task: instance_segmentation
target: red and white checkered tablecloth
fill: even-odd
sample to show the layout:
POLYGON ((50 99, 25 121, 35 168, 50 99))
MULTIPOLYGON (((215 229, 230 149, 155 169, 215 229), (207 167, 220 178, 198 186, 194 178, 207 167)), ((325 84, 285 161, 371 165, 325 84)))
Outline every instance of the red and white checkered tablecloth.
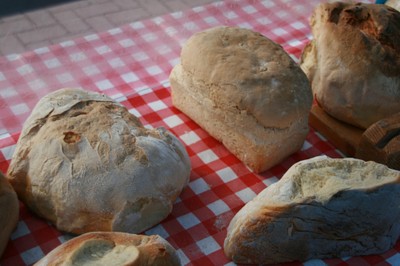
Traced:
MULTIPOLYGON (((51 91, 64 87, 79 87, 107 94, 124 105, 146 125, 154 127, 164 126, 175 134, 185 145, 192 163, 190 182, 174 205, 172 213, 158 225, 149 230, 144 234, 158 234, 167 239, 177 250, 184 265, 235 265, 226 258, 223 252, 223 243, 230 220, 242 206, 271 183, 276 182, 291 165, 300 160, 323 154, 333 157, 341 157, 340 153, 325 139, 311 129, 302 149, 277 166, 259 175, 253 174, 220 143, 210 136, 188 117, 172 106, 168 78, 171 68, 179 62, 179 55, 183 43, 194 33, 218 25, 229 25, 247 28, 260 32, 279 44, 297 60, 311 36, 308 20, 312 10, 320 1, 316 0, 226 0, 186 11, 169 14, 148 20, 136 22, 101 33, 34 50, 20 55, 11 55, 0 59, 0 171, 6 172, 24 121, 40 98, 51 91)), ((0 261, 0 265, 31 265, 53 249, 72 236, 59 232, 52 226, 32 213, 21 203, 19 223, 0 261)), ((384 254, 371 256, 310 261, 303 263, 290 263, 285 265, 400 265, 400 242, 395 247, 384 254)))

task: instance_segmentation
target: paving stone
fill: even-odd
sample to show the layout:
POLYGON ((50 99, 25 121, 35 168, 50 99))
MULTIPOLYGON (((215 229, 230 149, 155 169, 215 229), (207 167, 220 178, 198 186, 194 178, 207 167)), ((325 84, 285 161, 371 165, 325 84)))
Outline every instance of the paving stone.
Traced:
POLYGON ((89 18, 85 20, 88 25, 90 25, 91 29, 93 29, 95 33, 96 32, 104 31, 109 29, 114 28, 115 23, 111 23, 105 16, 97 16, 99 17, 95 17, 89 18))
POLYGON ((52 12, 52 14, 56 19, 58 21, 61 23, 64 21, 75 19, 81 18, 72 10, 63 10, 65 11, 56 12, 52 12))
POLYGON ((170 1, 165 1, 164 4, 169 10, 171 12, 173 12, 179 10, 186 10, 190 8, 192 6, 180 0, 168 0, 170 1))
POLYGON ((76 9, 75 11, 80 17, 85 19, 88 18, 96 16, 101 15, 107 14, 119 11, 120 9, 116 4, 112 3, 99 3, 101 4, 91 5, 76 9))
POLYGON ((80 33, 87 31, 91 29, 89 25, 82 19, 72 10, 67 10, 59 12, 54 12, 52 13, 60 25, 62 25, 68 32, 73 34, 80 33))
POLYGON ((146 10, 140 7, 139 8, 131 9, 113 13, 109 14, 106 14, 106 18, 114 25, 120 25, 134 22, 135 21, 149 17, 152 17, 152 14, 151 14, 146 10))
POLYGON ((60 37, 66 34, 68 32, 60 25, 56 25, 52 26, 44 27, 38 29, 18 34, 19 39, 26 45, 50 40, 54 38, 60 37))
POLYGON ((164 14, 171 12, 170 11, 167 7, 162 4, 162 1, 156 0, 138 0, 138 1, 142 7, 150 13, 153 17, 156 16, 164 14))
POLYGON ((41 41, 33 43, 32 43, 25 45, 25 49, 26 51, 30 51, 35 49, 43 47, 47 47, 47 46, 51 45, 46 39, 45 41, 41 41))
POLYGON ((91 28, 81 19, 79 18, 75 18, 73 19, 65 20, 59 23, 69 32, 72 33, 82 33, 86 31, 91 28))
POLYGON ((124 9, 127 9, 136 8, 140 6, 138 2, 135 0, 114 0, 111 2, 113 2, 117 5, 124 9))
POLYGON ((56 23, 55 19, 54 18, 48 10, 44 9, 45 10, 39 10, 26 13, 26 16, 34 23, 35 27, 41 27, 51 25, 56 23))
POLYGON ((200 6, 203 5, 208 4, 216 1, 214 0, 198 0, 194 1, 190 0, 184 0, 182 1, 188 4, 192 7, 200 6))
POLYGON ((85 0, 87 1, 91 4, 89 5, 95 5, 100 3, 111 2, 108 0, 85 0))
POLYGON ((59 12, 69 10, 73 10, 84 7, 85 7, 91 4, 89 3, 91 2, 83 0, 81 1, 75 1, 59 5, 54 6, 47 9, 51 12, 59 12))
POLYGON ((214 0, 103 0, 82 0, 78 1, 72 1, 61 5, 53 6, 42 9, 0 18, 0 55, 4 55, 12 53, 19 53, 26 50, 30 50, 91 34, 100 32, 142 19, 150 18, 172 12, 189 9, 189 8, 214 2, 214 0))
POLYGON ((27 19, 23 17, 17 20, 5 21, 0 22, 0 36, 9 36, 9 35, 34 29, 35 26, 27 19))
POLYGON ((72 40, 85 36, 89 34, 91 34, 91 32, 90 32, 84 31, 86 32, 83 32, 75 34, 70 33, 58 38, 55 38, 50 41, 50 44, 58 44, 63 42, 72 40))
POLYGON ((0 52, 2 55, 6 55, 14 53, 20 53, 24 51, 25 51, 25 47, 15 36, 11 35, 12 36, 0 37, 0 52))

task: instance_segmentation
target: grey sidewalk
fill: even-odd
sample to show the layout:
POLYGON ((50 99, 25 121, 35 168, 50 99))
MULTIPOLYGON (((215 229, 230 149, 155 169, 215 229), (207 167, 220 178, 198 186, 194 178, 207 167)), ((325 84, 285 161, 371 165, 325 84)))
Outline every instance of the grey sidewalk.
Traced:
POLYGON ((80 0, 82 1, 73 2, 10 16, 0 18, 0 55, 5 55, 13 53, 19 53, 41 47, 46 46, 89 34, 102 31, 136 21, 157 16, 167 13, 189 9, 189 8, 213 2, 216 0, 109 0, 80 0))

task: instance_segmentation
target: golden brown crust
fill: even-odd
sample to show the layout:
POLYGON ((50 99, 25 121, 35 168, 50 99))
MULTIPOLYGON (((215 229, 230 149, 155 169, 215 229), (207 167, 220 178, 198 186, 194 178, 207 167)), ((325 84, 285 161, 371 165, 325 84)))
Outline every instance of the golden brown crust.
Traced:
POLYGON ((312 98, 309 82, 303 72, 280 46, 258 33, 245 29, 230 27, 216 27, 195 34, 186 42, 182 49, 181 58, 181 64, 176 65, 172 71, 170 76, 172 100, 173 104, 197 123, 211 135, 223 143, 230 151, 255 172, 261 172, 275 165, 294 152, 300 149, 308 132, 308 114, 311 108, 312 98))
POLYGON ((297 119, 299 113, 309 112, 311 101, 309 84, 302 71, 283 49, 278 45, 259 33, 245 29, 233 27, 216 27, 194 34, 183 46, 181 54, 181 65, 185 72, 196 80, 205 84, 204 88, 190 88, 196 90, 218 107, 229 110, 233 108, 247 113, 255 118, 262 126, 277 128, 287 128, 297 119))

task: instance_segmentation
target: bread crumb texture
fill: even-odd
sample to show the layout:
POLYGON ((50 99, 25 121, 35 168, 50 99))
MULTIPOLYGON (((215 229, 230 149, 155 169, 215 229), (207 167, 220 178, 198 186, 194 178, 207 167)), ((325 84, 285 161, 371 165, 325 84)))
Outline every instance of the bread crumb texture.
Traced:
POLYGON ((376 254, 382 253, 393 247, 400 235, 400 208, 398 203, 400 199, 400 172, 374 162, 366 162, 361 160, 349 158, 343 159, 333 159, 325 157, 317 157, 294 164, 278 182, 268 187, 242 208, 235 216, 230 223, 224 245, 225 254, 237 263, 257 263, 265 264, 295 261, 304 261, 314 258, 327 258, 376 254))
POLYGON ((9 168, 8 177, 19 196, 31 210, 55 224, 59 230, 75 233, 82 233, 90 231, 121 231, 135 233, 140 232, 164 219, 171 211, 173 202, 187 183, 190 172, 190 163, 186 150, 176 137, 164 128, 150 129, 144 128, 138 118, 129 113, 127 109, 106 96, 79 89, 61 89, 46 96, 41 99, 25 123, 9 168))
POLYGON ((181 264, 175 249, 164 239, 157 235, 140 235, 117 232, 90 232, 74 238, 64 243, 53 250, 34 265, 37 266, 58 265, 63 266, 93 266, 97 265, 104 266, 124 266, 128 265, 133 266, 180 266, 181 264))
POLYGON ((89 240, 82 244, 76 251, 72 253, 71 257, 65 262, 65 265, 72 266, 72 265, 81 266, 109 265, 126 265, 129 263, 135 263, 139 256, 139 250, 134 246, 128 246, 120 245, 116 246, 113 242, 104 240, 89 240))

